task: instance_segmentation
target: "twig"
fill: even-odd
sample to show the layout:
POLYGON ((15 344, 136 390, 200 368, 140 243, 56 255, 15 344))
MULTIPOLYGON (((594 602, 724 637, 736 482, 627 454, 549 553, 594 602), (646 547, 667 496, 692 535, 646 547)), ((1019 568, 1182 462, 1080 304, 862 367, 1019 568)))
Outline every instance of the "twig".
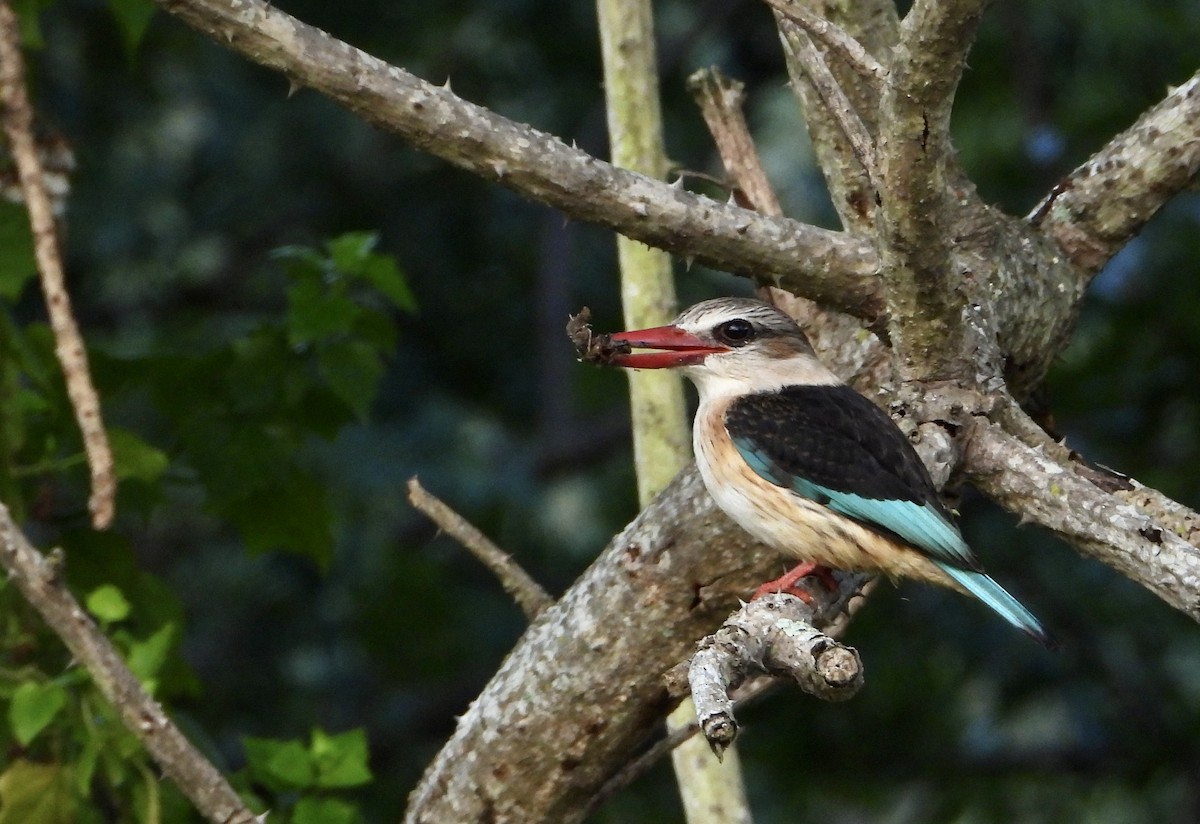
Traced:
POLYGON ((61 563, 38 552, 12 520, 7 508, 0 504, 0 562, 25 597, 88 672, 99 691, 112 705, 123 723, 141 742, 154 760, 203 816, 215 824, 251 824, 266 821, 251 812, 217 769, 188 740, 128 668, 117 651, 68 590, 61 576, 61 563))
POLYGON ((754 673, 768 673, 792 678, 807 692, 826 701, 843 701, 854 696, 863 683, 862 666, 856 651, 839 643, 812 625, 821 610, 792 594, 776 593, 753 600, 731 616, 717 632, 703 640, 689 667, 689 680, 700 726, 717 757, 733 742, 738 730, 728 692, 754 673))
POLYGON ((877 187, 877 177, 878 173, 874 141, 866 126, 809 36, 799 25, 781 12, 776 12, 779 30, 820 96, 825 107, 844 133, 854 154, 873 186, 877 187))
POLYGON ((716 145, 726 171, 737 191, 744 196, 748 208, 767 215, 781 215, 782 211, 779 201, 763 169, 743 115, 744 85, 727 77, 714 67, 696 71, 687 79, 687 86, 698 106, 716 145))
POLYGON ((888 71, 864 48, 860 42, 834 23, 817 15, 793 0, 764 0, 768 5, 799 25, 809 35, 843 58, 854 71, 868 81, 877 90, 881 90, 888 71))
MULTIPOLYGON (((620 791, 631 784, 655 766, 658 762, 687 741, 691 740, 700 730, 700 723, 693 717, 690 722, 669 730, 666 735, 630 761, 612 776, 592 797, 580 818, 584 820, 589 819, 592 813, 620 791)), ((741 686, 732 697, 736 709, 744 709, 778 688, 783 682, 776 678, 764 676, 751 679, 741 686)))
POLYGON ((415 476, 408 481, 408 499, 413 506, 428 517, 444 532, 456 540, 479 560, 497 577, 505 591, 511 595, 531 622, 546 609, 553 604, 553 600, 538 583, 521 568, 511 557, 492 542, 480 531, 438 498, 425 490, 415 476))
POLYGON ((86 351, 71 308, 71 302, 66 288, 52 205, 45 186, 42 167, 32 132, 33 117, 26 90, 17 16, 5 0, 0 0, 0 103, 3 121, 30 219, 36 259, 51 326, 55 336, 55 351, 63 371, 67 389, 81 433, 91 473, 91 493, 88 506, 95 529, 104 529, 110 525, 114 515, 116 482, 112 453, 102 421, 99 399, 91 380, 86 351))

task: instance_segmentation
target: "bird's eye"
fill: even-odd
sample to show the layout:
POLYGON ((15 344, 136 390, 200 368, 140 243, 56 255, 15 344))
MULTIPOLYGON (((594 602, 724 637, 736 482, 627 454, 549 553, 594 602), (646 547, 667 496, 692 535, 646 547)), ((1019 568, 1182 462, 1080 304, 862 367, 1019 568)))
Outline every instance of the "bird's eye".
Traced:
POLYGON ((755 329, 751 323, 742 319, 735 319, 723 323, 717 326, 714 331, 716 339, 727 346, 736 347, 744 345, 752 341, 756 334, 755 329))

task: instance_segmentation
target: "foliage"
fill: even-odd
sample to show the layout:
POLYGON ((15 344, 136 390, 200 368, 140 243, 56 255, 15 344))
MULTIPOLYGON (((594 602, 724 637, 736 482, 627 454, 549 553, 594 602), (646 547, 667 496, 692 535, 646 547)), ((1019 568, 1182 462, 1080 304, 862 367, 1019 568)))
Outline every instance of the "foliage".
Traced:
MULTIPOLYGON (((43 547, 63 547, 67 579, 143 679, 248 796, 297 823, 393 820, 422 766, 520 631, 520 618, 493 583, 403 505, 403 481, 415 472, 558 592, 634 510, 621 377, 575 366, 560 329, 567 312, 589 303, 604 329, 618 325, 610 239, 425 159, 303 90, 289 99, 285 80, 250 67, 136 0, 98 4, 25 0, 21 12, 41 111, 73 144, 79 160, 67 221, 68 268, 123 479, 115 530, 97 535, 85 527, 85 466, 38 299, 21 208, 0 204, 0 498, 43 547)), ((1080 643, 1047 661, 962 599, 913 587, 872 601, 851 634, 871 669, 861 698, 833 709, 785 692, 754 711, 743 751, 761 821, 840 817, 871 821, 1187 820, 1196 808, 1200 680, 1194 627, 1144 594, 968 500, 966 522, 990 569, 1080 643)), ((962 162, 990 198, 1017 212, 1194 67, 1197 12, 1188 2, 1052 7, 1023 0, 990 10, 955 112, 962 162)), ((1083 451, 1196 505, 1196 427, 1197 201, 1182 199, 1106 272, 1048 391, 1060 425, 1083 451)), ((289 11, 480 102, 600 153, 603 143, 594 24, 587 6, 526 2, 461 6, 295 0, 289 11)), ((0 822, 191 821, 193 816, 10 585, 0 588, 0 822)), ((681 82, 693 68, 715 62, 748 83, 750 116, 766 163, 792 216, 831 221, 789 94, 769 14, 756 4, 722 4, 719 13, 672 0, 659 6, 669 150, 683 167, 711 170, 708 144, 681 82)), ((656 773, 597 815, 603 822, 678 819, 669 781, 656 773)), ((747 287, 698 269, 680 278, 684 300, 747 287)))

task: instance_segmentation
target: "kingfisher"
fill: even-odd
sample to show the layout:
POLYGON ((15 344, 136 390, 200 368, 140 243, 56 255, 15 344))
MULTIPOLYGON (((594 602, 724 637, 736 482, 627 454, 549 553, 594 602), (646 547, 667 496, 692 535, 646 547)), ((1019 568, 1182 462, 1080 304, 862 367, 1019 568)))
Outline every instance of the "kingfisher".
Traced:
POLYGON ((629 369, 677 368, 696 385, 700 398, 693 428, 693 449, 702 479, 718 506, 753 537, 782 553, 811 562, 798 568, 796 579, 817 565, 855 571, 872 571, 941 585, 976 597, 1011 624, 1048 646, 1051 638, 1035 616, 987 574, 961 534, 915 449, 887 413, 850 387, 820 362, 803 331, 789 315, 767 303, 743 298, 719 298, 698 303, 680 313, 670 325, 611 335, 615 350, 606 361, 629 369))

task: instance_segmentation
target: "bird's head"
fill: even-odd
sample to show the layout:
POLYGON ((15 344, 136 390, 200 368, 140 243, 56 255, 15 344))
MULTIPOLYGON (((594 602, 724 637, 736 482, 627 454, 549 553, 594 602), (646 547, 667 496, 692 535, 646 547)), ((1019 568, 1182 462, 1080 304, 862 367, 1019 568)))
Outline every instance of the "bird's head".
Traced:
POLYGON ((626 353, 612 356, 611 363, 629 368, 679 368, 697 385, 702 397, 774 390, 793 384, 833 384, 841 382, 820 363, 803 332, 792 318, 780 310, 760 301, 741 298, 719 298, 698 303, 683 311, 668 326, 618 333, 611 336, 612 343, 656 351, 626 353))

